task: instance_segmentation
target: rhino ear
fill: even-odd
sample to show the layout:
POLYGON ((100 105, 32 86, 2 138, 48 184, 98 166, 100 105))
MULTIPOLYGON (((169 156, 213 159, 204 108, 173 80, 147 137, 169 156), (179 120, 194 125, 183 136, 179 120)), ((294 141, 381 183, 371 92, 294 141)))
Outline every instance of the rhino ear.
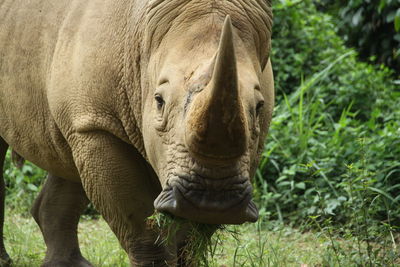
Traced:
POLYGON ((264 71, 267 64, 270 58, 271 49, 271 45, 269 45, 266 52, 267 55, 264 57, 263 58, 261 64, 261 70, 264 71))

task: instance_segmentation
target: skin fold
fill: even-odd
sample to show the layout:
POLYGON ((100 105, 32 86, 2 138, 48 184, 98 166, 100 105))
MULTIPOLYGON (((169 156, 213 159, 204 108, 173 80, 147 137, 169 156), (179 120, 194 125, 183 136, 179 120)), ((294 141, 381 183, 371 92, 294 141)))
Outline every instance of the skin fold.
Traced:
MULTIPOLYGON (((255 172, 271 118, 274 101, 273 75, 269 57, 272 17, 270 1, 264 0, 115 0, 111 1, 101 0, 0 0, 0 164, 8 147, 26 159, 49 172, 46 182, 32 209, 32 213, 43 234, 47 247, 43 266, 92 266, 80 253, 77 237, 77 226, 80 215, 88 203, 92 202, 105 219, 127 253, 132 266, 189 266, 180 256, 180 250, 187 238, 185 229, 178 232, 174 242, 168 245, 156 243, 159 233, 146 223, 146 218, 153 214, 155 209, 204 223, 218 224, 254 221, 257 217, 256 207, 251 201, 251 178, 255 172)), ((4 219, 4 182, 0 178, 0 227, 4 219)), ((0 247, 1 266, 7 266, 10 262, 1 238, 0 247)))

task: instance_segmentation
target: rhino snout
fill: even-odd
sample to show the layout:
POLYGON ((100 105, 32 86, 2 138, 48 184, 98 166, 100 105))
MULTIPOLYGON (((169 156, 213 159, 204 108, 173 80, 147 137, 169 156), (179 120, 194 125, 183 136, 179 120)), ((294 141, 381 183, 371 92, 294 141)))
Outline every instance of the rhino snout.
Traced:
POLYGON ((252 187, 248 178, 239 176, 222 179, 210 179, 198 176, 176 176, 168 181, 167 185, 154 202, 155 209, 161 212, 165 212, 197 222, 211 224, 240 224, 246 222, 255 222, 258 218, 258 212, 257 208, 252 200, 252 187))

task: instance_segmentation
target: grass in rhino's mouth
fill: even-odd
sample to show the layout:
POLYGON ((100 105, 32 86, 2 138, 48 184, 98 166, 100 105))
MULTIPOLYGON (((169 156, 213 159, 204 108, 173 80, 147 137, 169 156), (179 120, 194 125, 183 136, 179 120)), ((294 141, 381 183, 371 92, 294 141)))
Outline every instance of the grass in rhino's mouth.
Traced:
POLYGON ((183 257, 187 262, 196 266, 208 266, 208 256, 211 255, 212 257, 216 250, 216 246, 212 241, 212 237, 218 239, 223 232, 229 232, 235 237, 236 233, 229 230, 223 225, 211 224, 204 224, 177 217, 167 213, 155 212, 153 215, 147 218, 147 225, 151 228, 160 231, 158 238, 155 243, 167 245, 175 241, 176 234, 180 230, 187 230, 187 238, 185 241, 185 245, 178 256, 183 257))

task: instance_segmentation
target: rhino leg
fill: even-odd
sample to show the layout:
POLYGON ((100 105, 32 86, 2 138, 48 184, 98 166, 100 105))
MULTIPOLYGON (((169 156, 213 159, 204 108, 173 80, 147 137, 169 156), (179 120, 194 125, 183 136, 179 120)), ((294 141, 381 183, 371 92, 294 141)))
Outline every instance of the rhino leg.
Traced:
POLYGON ((46 256, 42 267, 65 267, 69 266, 86 267, 92 266, 87 260, 82 257, 78 243, 77 228, 80 216, 89 202, 80 183, 74 183, 50 174, 49 174, 41 192, 37 198, 31 211, 34 218, 40 227, 47 247, 46 256))
POLYGON ((0 170, 1 168, 0 175, 0 266, 10 266, 11 260, 5 249, 3 237, 4 214, 5 188, 5 186, 3 176, 3 171, 2 171, 8 146, 6 142, 0 137, 0 170))
POLYGON ((156 242, 158 238, 158 232, 152 227, 146 223, 146 218, 153 214, 154 210, 153 204, 154 200, 161 191, 161 187, 154 173, 148 164, 134 147, 109 134, 100 132, 76 134, 71 143, 75 161, 79 171, 83 185, 88 197, 102 215, 118 238, 122 246, 128 254, 132 266, 176 266, 176 244, 167 245, 156 242))

